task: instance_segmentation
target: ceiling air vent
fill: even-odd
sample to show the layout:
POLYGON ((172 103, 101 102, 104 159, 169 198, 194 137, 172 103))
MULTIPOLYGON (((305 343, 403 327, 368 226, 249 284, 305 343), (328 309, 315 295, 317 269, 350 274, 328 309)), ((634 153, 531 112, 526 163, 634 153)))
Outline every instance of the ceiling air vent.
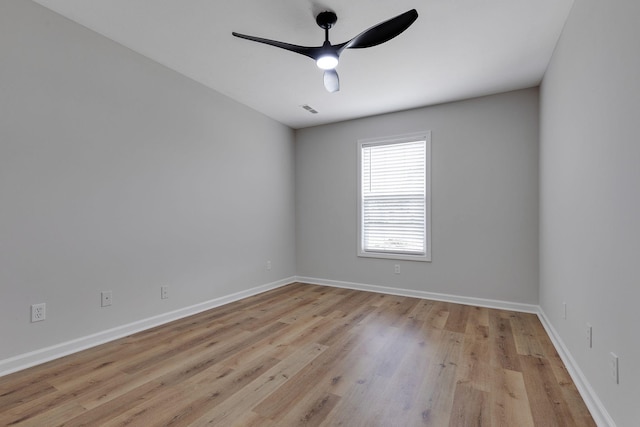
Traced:
POLYGON ((312 107, 308 105, 302 105, 302 108, 313 114, 318 114, 318 111, 316 110, 312 107))

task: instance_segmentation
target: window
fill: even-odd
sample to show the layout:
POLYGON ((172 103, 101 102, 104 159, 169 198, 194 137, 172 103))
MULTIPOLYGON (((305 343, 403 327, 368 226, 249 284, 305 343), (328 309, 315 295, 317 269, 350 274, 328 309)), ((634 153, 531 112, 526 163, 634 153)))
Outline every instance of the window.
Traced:
POLYGON ((365 257, 431 261, 430 234, 430 131, 418 134, 384 139, 358 141, 358 255, 365 257))

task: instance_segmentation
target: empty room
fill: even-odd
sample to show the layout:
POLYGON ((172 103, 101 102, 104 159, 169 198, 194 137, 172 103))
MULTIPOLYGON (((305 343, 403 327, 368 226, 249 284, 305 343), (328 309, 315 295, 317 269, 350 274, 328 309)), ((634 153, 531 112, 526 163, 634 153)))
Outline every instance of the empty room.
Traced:
POLYGON ((635 126, 640 118, 640 2, 633 0, 459 0, 218 2, 198 0, 0 0, 0 426, 34 426, 584 426, 640 426, 640 348, 634 327, 640 324, 640 274, 640 141, 635 126))

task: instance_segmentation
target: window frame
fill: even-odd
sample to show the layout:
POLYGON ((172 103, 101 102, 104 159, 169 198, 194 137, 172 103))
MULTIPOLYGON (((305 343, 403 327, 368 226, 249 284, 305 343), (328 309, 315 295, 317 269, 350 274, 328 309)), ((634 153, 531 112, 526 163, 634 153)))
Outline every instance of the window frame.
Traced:
POLYGON ((358 140, 357 145, 357 257, 415 261, 431 262, 431 131, 424 131, 407 134, 376 138, 364 139, 358 140), (424 244, 425 250, 425 254, 414 254, 410 253, 382 251, 378 252, 364 249, 363 210, 362 171, 363 167, 362 158, 363 147, 375 145, 389 145, 416 141, 425 141, 425 231, 424 244))

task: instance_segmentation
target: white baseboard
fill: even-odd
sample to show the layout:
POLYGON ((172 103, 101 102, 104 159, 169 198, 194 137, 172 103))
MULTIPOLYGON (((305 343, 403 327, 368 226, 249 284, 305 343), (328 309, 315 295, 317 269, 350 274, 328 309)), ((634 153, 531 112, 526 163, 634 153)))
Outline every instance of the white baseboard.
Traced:
POLYGON ((542 309, 539 307, 538 316, 541 322, 568 371, 580 394, 588 408, 594 420, 599 427, 616 427, 615 423, 602 403, 568 349, 542 309))
POLYGON ((287 285, 296 281, 296 277, 291 277, 214 299, 131 323, 45 348, 12 357, 0 361, 0 376, 6 375, 15 372, 102 344, 139 332, 189 316, 223 305, 287 285))
POLYGON ((298 282, 342 288, 367 291, 394 295, 418 298, 475 306, 538 314, 539 308, 537 305, 471 297, 467 297, 445 294, 414 290, 348 282, 305 277, 296 277, 298 282))

